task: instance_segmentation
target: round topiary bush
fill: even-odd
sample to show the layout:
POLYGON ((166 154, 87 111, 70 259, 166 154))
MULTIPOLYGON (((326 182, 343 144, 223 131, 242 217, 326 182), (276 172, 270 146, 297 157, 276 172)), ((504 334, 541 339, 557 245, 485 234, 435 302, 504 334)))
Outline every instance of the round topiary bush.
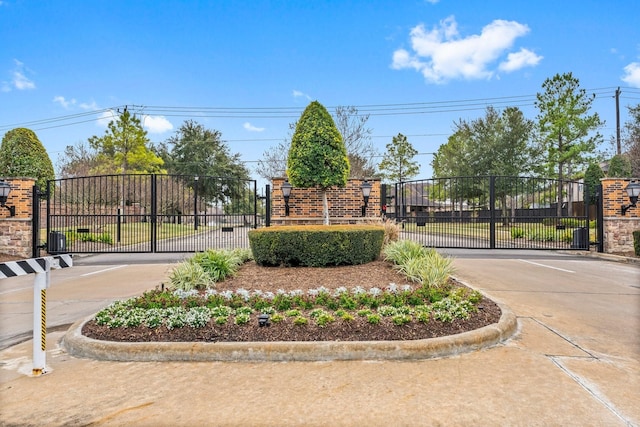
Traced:
POLYGON ((321 226, 280 226, 263 228, 249 231, 249 240, 254 259, 257 264, 263 266, 301 266, 318 267, 344 265, 356 265, 374 261, 380 254, 384 238, 384 227, 379 225, 323 225, 321 226))

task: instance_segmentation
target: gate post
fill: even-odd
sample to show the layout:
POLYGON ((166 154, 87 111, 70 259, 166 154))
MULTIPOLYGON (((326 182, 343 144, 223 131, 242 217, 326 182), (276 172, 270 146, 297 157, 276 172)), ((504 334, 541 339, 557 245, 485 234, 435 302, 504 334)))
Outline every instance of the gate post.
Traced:
POLYGON ((32 258, 36 258, 39 257, 40 247, 40 225, 41 221, 40 214, 40 192, 37 186, 34 184, 32 191, 32 258))
POLYGON ((151 178, 151 202, 150 200, 151 208, 149 226, 150 224, 151 249, 150 247, 152 253, 156 253, 157 249, 157 215, 158 211, 157 208, 157 175, 152 173, 151 178))
POLYGON ((604 204, 603 197, 603 187, 600 183, 596 188, 596 214, 597 236, 597 253, 604 253, 604 213, 603 208, 604 204))
POLYGON ((271 187, 268 183, 265 188, 265 225, 266 227, 270 227, 271 219, 271 187))
POLYGON ((489 194, 490 216, 490 249, 496 249, 496 218, 495 205, 496 199, 495 190, 495 186, 496 176, 489 176, 489 194))

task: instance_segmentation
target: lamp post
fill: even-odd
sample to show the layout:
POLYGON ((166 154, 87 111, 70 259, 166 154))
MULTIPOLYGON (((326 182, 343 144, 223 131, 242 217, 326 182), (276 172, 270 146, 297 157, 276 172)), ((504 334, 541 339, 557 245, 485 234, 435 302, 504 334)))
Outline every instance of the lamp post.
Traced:
POLYGON ((8 206, 7 207, 6 202, 11 191, 11 186, 5 181, 0 181, 0 206, 4 207, 8 209, 11 217, 15 216, 16 214, 15 210, 15 206, 8 206))
POLYGON ((291 192, 293 187, 292 186, 288 181, 289 180, 285 180, 281 187, 281 191, 282 191, 285 203, 285 216, 289 216, 290 211, 289 210, 289 200, 291 192))
POLYGON ((362 216, 365 217, 366 215, 366 208, 367 208, 370 195, 372 188, 372 184, 365 180, 360 187, 363 196, 364 202, 364 204, 362 208, 362 216))
POLYGON ((630 205, 621 205, 621 213, 623 216, 626 215, 627 210, 633 207, 636 207, 636 204, 640 195, 640 183, 636 182, 630 182, 625 189, 630 201, 630 205))

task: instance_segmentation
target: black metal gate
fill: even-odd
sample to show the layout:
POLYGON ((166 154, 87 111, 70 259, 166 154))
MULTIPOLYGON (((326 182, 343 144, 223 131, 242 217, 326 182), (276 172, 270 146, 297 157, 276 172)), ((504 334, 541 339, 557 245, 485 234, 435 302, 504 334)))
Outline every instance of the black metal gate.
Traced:
POLYGON ((213 248, 229 248, 248 247, 247 230, 260 226, 264 218, 264 198, 257 194, 256 181, 204 176, 191 176, 140 174, 127 174, 69 178, 49 181, 46 194, 46 227, 48 252, 94 253, 109 252, 195 252, 213 248))
POLYGON ((525 177, 490 176, 486 177, 455 177, 405 182, 384 186, 382 201, 386 216, 394 218, 402 224, 403 238, 411 239, 430 247, 449 248, 526 249, 563 249, 588 250, 591 241, 601 241, 597 234, 596 221, 589 221, 596 218, 596 209, 590 207, 591 196, 582 182, 525 177))

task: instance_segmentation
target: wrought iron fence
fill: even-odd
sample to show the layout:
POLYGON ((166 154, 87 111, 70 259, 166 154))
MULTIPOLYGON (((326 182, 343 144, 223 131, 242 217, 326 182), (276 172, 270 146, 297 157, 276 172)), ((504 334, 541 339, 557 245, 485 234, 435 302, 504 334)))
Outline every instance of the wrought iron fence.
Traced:
POLYGON ((151 174, 131 174, 71 178, 48 181, 46 208, 46 224, 48 248, 49 252, 95 253, 100 252, 192 252, 215 248, 248 247, 247 230, 260 226, 264 217, 264 201, 257 194, 256 181, 204 176, 159 175, 151 174))
POLYGON ((580 182, 526 177, 489 176, 485 177, 454 177, 404 182, 386 186, 383 199, 387 217, 395 218, 401 224, 405 237, 418 241, 426 246, 448 248, 563 249, 589 249, 590 235, 595 233, 589 220, 589 197, 584 184, 580 182))

